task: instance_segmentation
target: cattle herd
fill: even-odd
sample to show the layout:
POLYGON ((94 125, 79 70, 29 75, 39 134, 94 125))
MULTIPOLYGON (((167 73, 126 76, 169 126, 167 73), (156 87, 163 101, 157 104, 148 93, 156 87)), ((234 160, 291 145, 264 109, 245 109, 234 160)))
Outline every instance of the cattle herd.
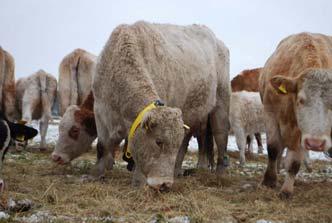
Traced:
MULTIPOLYGON (((229 67, 230 63, 229 50, 222 41, 218 39, 208 27, 200 25, 182 26, 163 24, 153 24, 141 21, 131 25, 119 25, 112 33, 98 57, 81 49, 76 49, 60 62, 58 84, 55 77, 42 70, 15 82, 14 67, 14 59, 8 52, 0 47, 0 100, 1 104, 0 125, 1 164, 11 142, 26 141, 36 135, 37 131, 28 125, 33 120, 39 120, 41 139, 40 148, 46 148, 46 134, 53 104, 58 103, 59 113, 62 117, 59 127, 59 137, 51 157, 53 161, 59 164, 66 164, 89 150, 94 140, 98 138, 97 148, 96 175, 102 178, 113 168, 115 153, 121 142, 125 141, 123 148, 123 159, 128 162, 128 170, 133 171, 132 185, 136 186, 147 185, 162 192, 171 188, 175 178, 183 173, 182 164, 191 137, 196 136, 199 147, 197 168, 212 169, 219 177, 227 166, 226 153, 229 133, 234 134, 240 153, 240 164, 244 166, 246 149, 252 152, 252 143, 255 136, 259 147, 258 152, 262 154, 263 148, 260 133, 266 133, 267 139, 268 164, 261 184, 270 187, 276 187, 278 169, 284 164, 287 174, 280 194, 281 198, 288 198, 293 194, 295 177, 299 170, 301 162, 310 170, 308 151, 312 150, 331 154, 332 98, 332 37, 321 34, 307 33, 294 34, 282 40, 263 67, 244 71, 230 81, 229 67), (282 161, 282 153, 287 148, 286 158, 282 161), (216 164, 214 157, 214 147, 216 147, 216 164)), ((2 190, 4 184, 1 179, 0 185, 2 190)))

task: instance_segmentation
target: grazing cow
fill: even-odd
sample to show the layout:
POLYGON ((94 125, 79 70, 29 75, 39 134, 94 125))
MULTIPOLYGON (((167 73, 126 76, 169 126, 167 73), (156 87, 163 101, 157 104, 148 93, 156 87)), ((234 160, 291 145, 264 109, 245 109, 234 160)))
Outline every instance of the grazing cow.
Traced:
POLYGON ((245 156, 246 136, 251 135, 258 132, 265 132, 264 115, 264 111, 262 103, 260 97, 259 93, 253 92, 242 91, 240 92, 233 92, 231 96, 230 110, 230 114, 229 116, 231 128, 236 138, 237 145, 240 151, 240 164, 243 165, 245 164, 245 156))
POLYGON ((95 119, 93 111, 94 98, 91 90, 89 94, 81 106, 73 105, 69 106, 63 116, 59 125, 59 137, 54 150, 52 156, 53 161, 60 164, 64 164, 70 162, 70 161, 88 151, 91 147, 92 142, 97 138, 97 132, 95 123, 95 119))
POLYGON ((87 96, 91 90, 92 78, 94 74, 94 70, 96 62, 96 56, 84 50, 80 49, 76 49, 64 58, 61 63, 59 67, 59 78, 58 95, 60 115, 63 116, 68 106, 73 105, 80 105, 87 96))
MULTIPOLYGON (((244 91, 254 92, 258 92, 259 90, 259 79, 260 73, 262 68, 256 68, 254 69, 244 70, 239 74, 231 80, 231 84, 232 92, 244 91)), ((263 147, 260 133, 255 133, 255 137, 259 148, 258 152, 260 153, 263 151, 263 147)), ((249 149, 251 145, 252 145, 252 143, 251 136, 247 136, 247 144, 249 149)))
POLYGON ((291 35, 280 42, 277 48, 267 61, 261 73, 260 82, 260 92, 266 115, 267 142, 268 154, 268 166, 266 170, 262 184, 271 187, 275 187, 277 182, 277 159, 281 155, 283 148, 288 147, 288 152, 286 162, 287 175, 280 194, 282 198, 289 198, 293 193, 295 177, 299 170, 301 162, 304 156, 304 150, 327 151, 331 146, 331 135, 332 83, 332 62, 332 37, 320 34, 306 33, 299 33, 301 34, 291 35))
POLYGON ((0 47, 0 108, 4 113, 8 119, 12 121, 16 118, 15 107, 15 83, 14 64, 14 60, 12 56, 6 51, 4 50, 0 47))
POLYGON ((122 25, 116 28, 99 56, 93 83, 93 90, 95 98, 95 103, 94 107, 98 137, 97 148, 102 156, 98 161, 99 172, 102 176, 106 168, 111 168, 110 164, 113 159, 111 151, 127 136, 129 141, 126 153, 127 157, 133 157, 135 164, 135 170, 133 178, 133 185, 141 185, 146 183, 151 187, 162 190, 168 188, 173 184, 175 164, 178 156, 177 167, 181 167, 182 157, 177 154, 182 154, 186 147, 182 144, 185 135, 184 124, 188 125, 194 129, 198 129, 198 125, 209 115, 211 120, 211 128, 218 147, 218 154, 217 173, 221 173, 224 167, 223 159, 227 144, 229 125, 228 117, 229 113, 230 88, 229 79, 229 53, 226 47, 207 27, 198 25, 184 26, 153 24, 145 22, 138 22, 132 25, 122 25))
POLYGON ((19 111, 21 119, 29 123, 33 120, 39 120, 39 126, 41 137, 40 149, 46 149, 46 135, 49 121, 52 117, 51 116, 51 109, 56 95, 57 83, 56 79, 51 75, 40 69, 39 71, 25 78, 21 78, 17 81, 16 86, 16 90, 17 110, 19 111))
POLYGON ((2 178, 2 168, 5 155, 8 150, 10 141, 11 139, 16 140, 26 140, 30 139, 34 137, 38 134, 38 131, 30 127, 28 127, 22 124, 14 123, 8 120, 3 113, 4 112, 0 112, 0 192, 2 192, 4 188, 4 182, 2 178))

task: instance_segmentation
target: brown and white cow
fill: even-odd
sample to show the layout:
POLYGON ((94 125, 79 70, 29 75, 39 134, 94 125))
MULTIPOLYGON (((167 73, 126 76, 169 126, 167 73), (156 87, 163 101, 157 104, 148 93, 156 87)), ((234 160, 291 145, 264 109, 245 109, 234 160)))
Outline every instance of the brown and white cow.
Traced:
POLYGON ((91 91, 81 106, 73 105, 68 107, 63 116, 59 125, 59 137, 54 150, 52 156, 53 161, 60 164, 64 164, 69 162, 79 156, 88 151, 91 147, 92 142, 97 138, 97 132, 95 123, 95 119, 93 109, 94 99, 91 91))
POLYGON ((287 198, 293 193, 294 183, 295 177, 299 170, 301 162, 303 159, 305 150, 326 151, 331 147, 331 137, 332 79, 332 37, 320 34, 306 33, 291 35, 280 42, 277 48, 267 61, 261 73, 260 84, 260 92, 266 114, 267 141, 268 153, 268 166, 266 170, 262 184, 271 187, 275 187, 277 182, 277 159, 281 155, 283 148, 288 147, 288 152, 286 159, 286 168, 288 173, 284 183, 281 189, 281 196, 287 198))
POLYGON ((4 113, 4 114, 8 119, 12 121, 16 118, 15 107, 15 80, 14 67, 15 69, 14 60, 13 58, 7 51, 3 50, 0 46, 0 103, 1 109, 4 113))
MULTIPOLYGON (((230 90, 229 77, 229 51, 222 41, 218 40, 210 29, 204 26, 195 25, 189 26, 180 26, 165 24, 153 24, 145 22, 138 22, 132 25, 121 25, 114 30, 99 57, 93 84, 93 90, 95 98, 94 110, 98 135, 98 144, 104 149, 103 156, 97 164, 102 175, 113 159, 111 152, 124 138, 129 137, 128 149, 131 153, 135 163, 135 172, 133 178, 133 185, 147 185, 160 190, 169 187, 173 184, 176 159, 180 147, 180 153, 186 146, 180 146, 186 133, 182 125, 196 126, 210 115, 212 132, 218 147, 218 154, 217 173, 221 173, 224 168, 224 155, 227 145, 229 125, 228 117, 229 113, 230 90), (165 102, 164 107, 160 100, 165 102)), ((176 161, 181 163, 182 159, 176 161)))
POLYGON ((49 121, 52 117, 51 116, 51 108, 54 102, 56 96, 57 84, 56 78, 42 70, 40 70, 35 73, 25 78, 20 78, 16 83, 16 99, 17 109, 19 112, 21 119, 29 123, 33 120, 39 120, 39 126, 41 137, 40 149, 46 149, 46 135, 49 121))
MULTIPOLYGON (((231 84, 232 92, 246 91, 253 92, 258 92, 259 90, 259 78, 262 68, 257 68, 253 69, 250 69, 244 70, 239 74, 236 76, 231 80, 231 84)), ((254 133, 258 146, 259 150, 259 153, 262 153, 263 149, 262 141, 260 133, 254 133)), ((247 145, 250 152, 250 147, 252 144, 252 136, 247 136, 247 145)))
POLYGON ((82 49, 76 49, 65 57, 60 64, 59 69, 58 97, 60 114, 62 116, 65 112, 68 106, 73 105, 80 105, 87 96, 91 90, 92 78, 94 74, 94 70, 96 62, 96 56, 82 49))

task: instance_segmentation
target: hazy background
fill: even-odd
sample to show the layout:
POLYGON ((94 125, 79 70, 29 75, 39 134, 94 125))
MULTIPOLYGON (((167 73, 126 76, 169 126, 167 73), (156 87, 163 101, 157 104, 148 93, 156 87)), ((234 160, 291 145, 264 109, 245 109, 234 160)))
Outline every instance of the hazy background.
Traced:
POLYGON ((171 23, 183 25, 195 23, 207 25, 214 31, 218 38, 224 41, 231 51, 231 77, 235 76, 239 72, 244 69, 262 66, 273 51, 280 40, 290 34, 304 31, 317 32, 332 35, 332 1, 328 0, 277 0, 273 1, 261 0, 232 0, 228 1, 214 0, 197 1, 193 0, 169 0, 165 1, 151 0, 97 0, 93 1, 83 0, 0 0, 0 45, 14 56, 16 65, 16 77, 26 76, 42 68, 57 77, 59 63, 64 56, 76 48, 82 48, 98 55, 112 31, 116 26, 122 23, 133 23, 138 20, 163 23, 171 23))

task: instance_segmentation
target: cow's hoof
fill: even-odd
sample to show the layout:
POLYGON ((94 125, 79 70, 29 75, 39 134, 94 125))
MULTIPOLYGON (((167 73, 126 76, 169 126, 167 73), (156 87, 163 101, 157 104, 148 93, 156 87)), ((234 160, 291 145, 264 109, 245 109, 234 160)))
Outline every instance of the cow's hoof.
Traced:
POLYGON ((293 193, 292 193, 288 191, 281 191, 279 194, 279 198, 282 200, 290 200, 292 197, 293 193))
POLYGON ((276 188, 277 184, 277 181, 274 179, 270 179, 264 178, 261 184, 261 185, 271 188, 276 188))
POLYGON ((193 169, 185 169, 183 172, 183 176, 191 176, 195 174, 196 172, 197 174, 197 169, 191 168, 193 169))

